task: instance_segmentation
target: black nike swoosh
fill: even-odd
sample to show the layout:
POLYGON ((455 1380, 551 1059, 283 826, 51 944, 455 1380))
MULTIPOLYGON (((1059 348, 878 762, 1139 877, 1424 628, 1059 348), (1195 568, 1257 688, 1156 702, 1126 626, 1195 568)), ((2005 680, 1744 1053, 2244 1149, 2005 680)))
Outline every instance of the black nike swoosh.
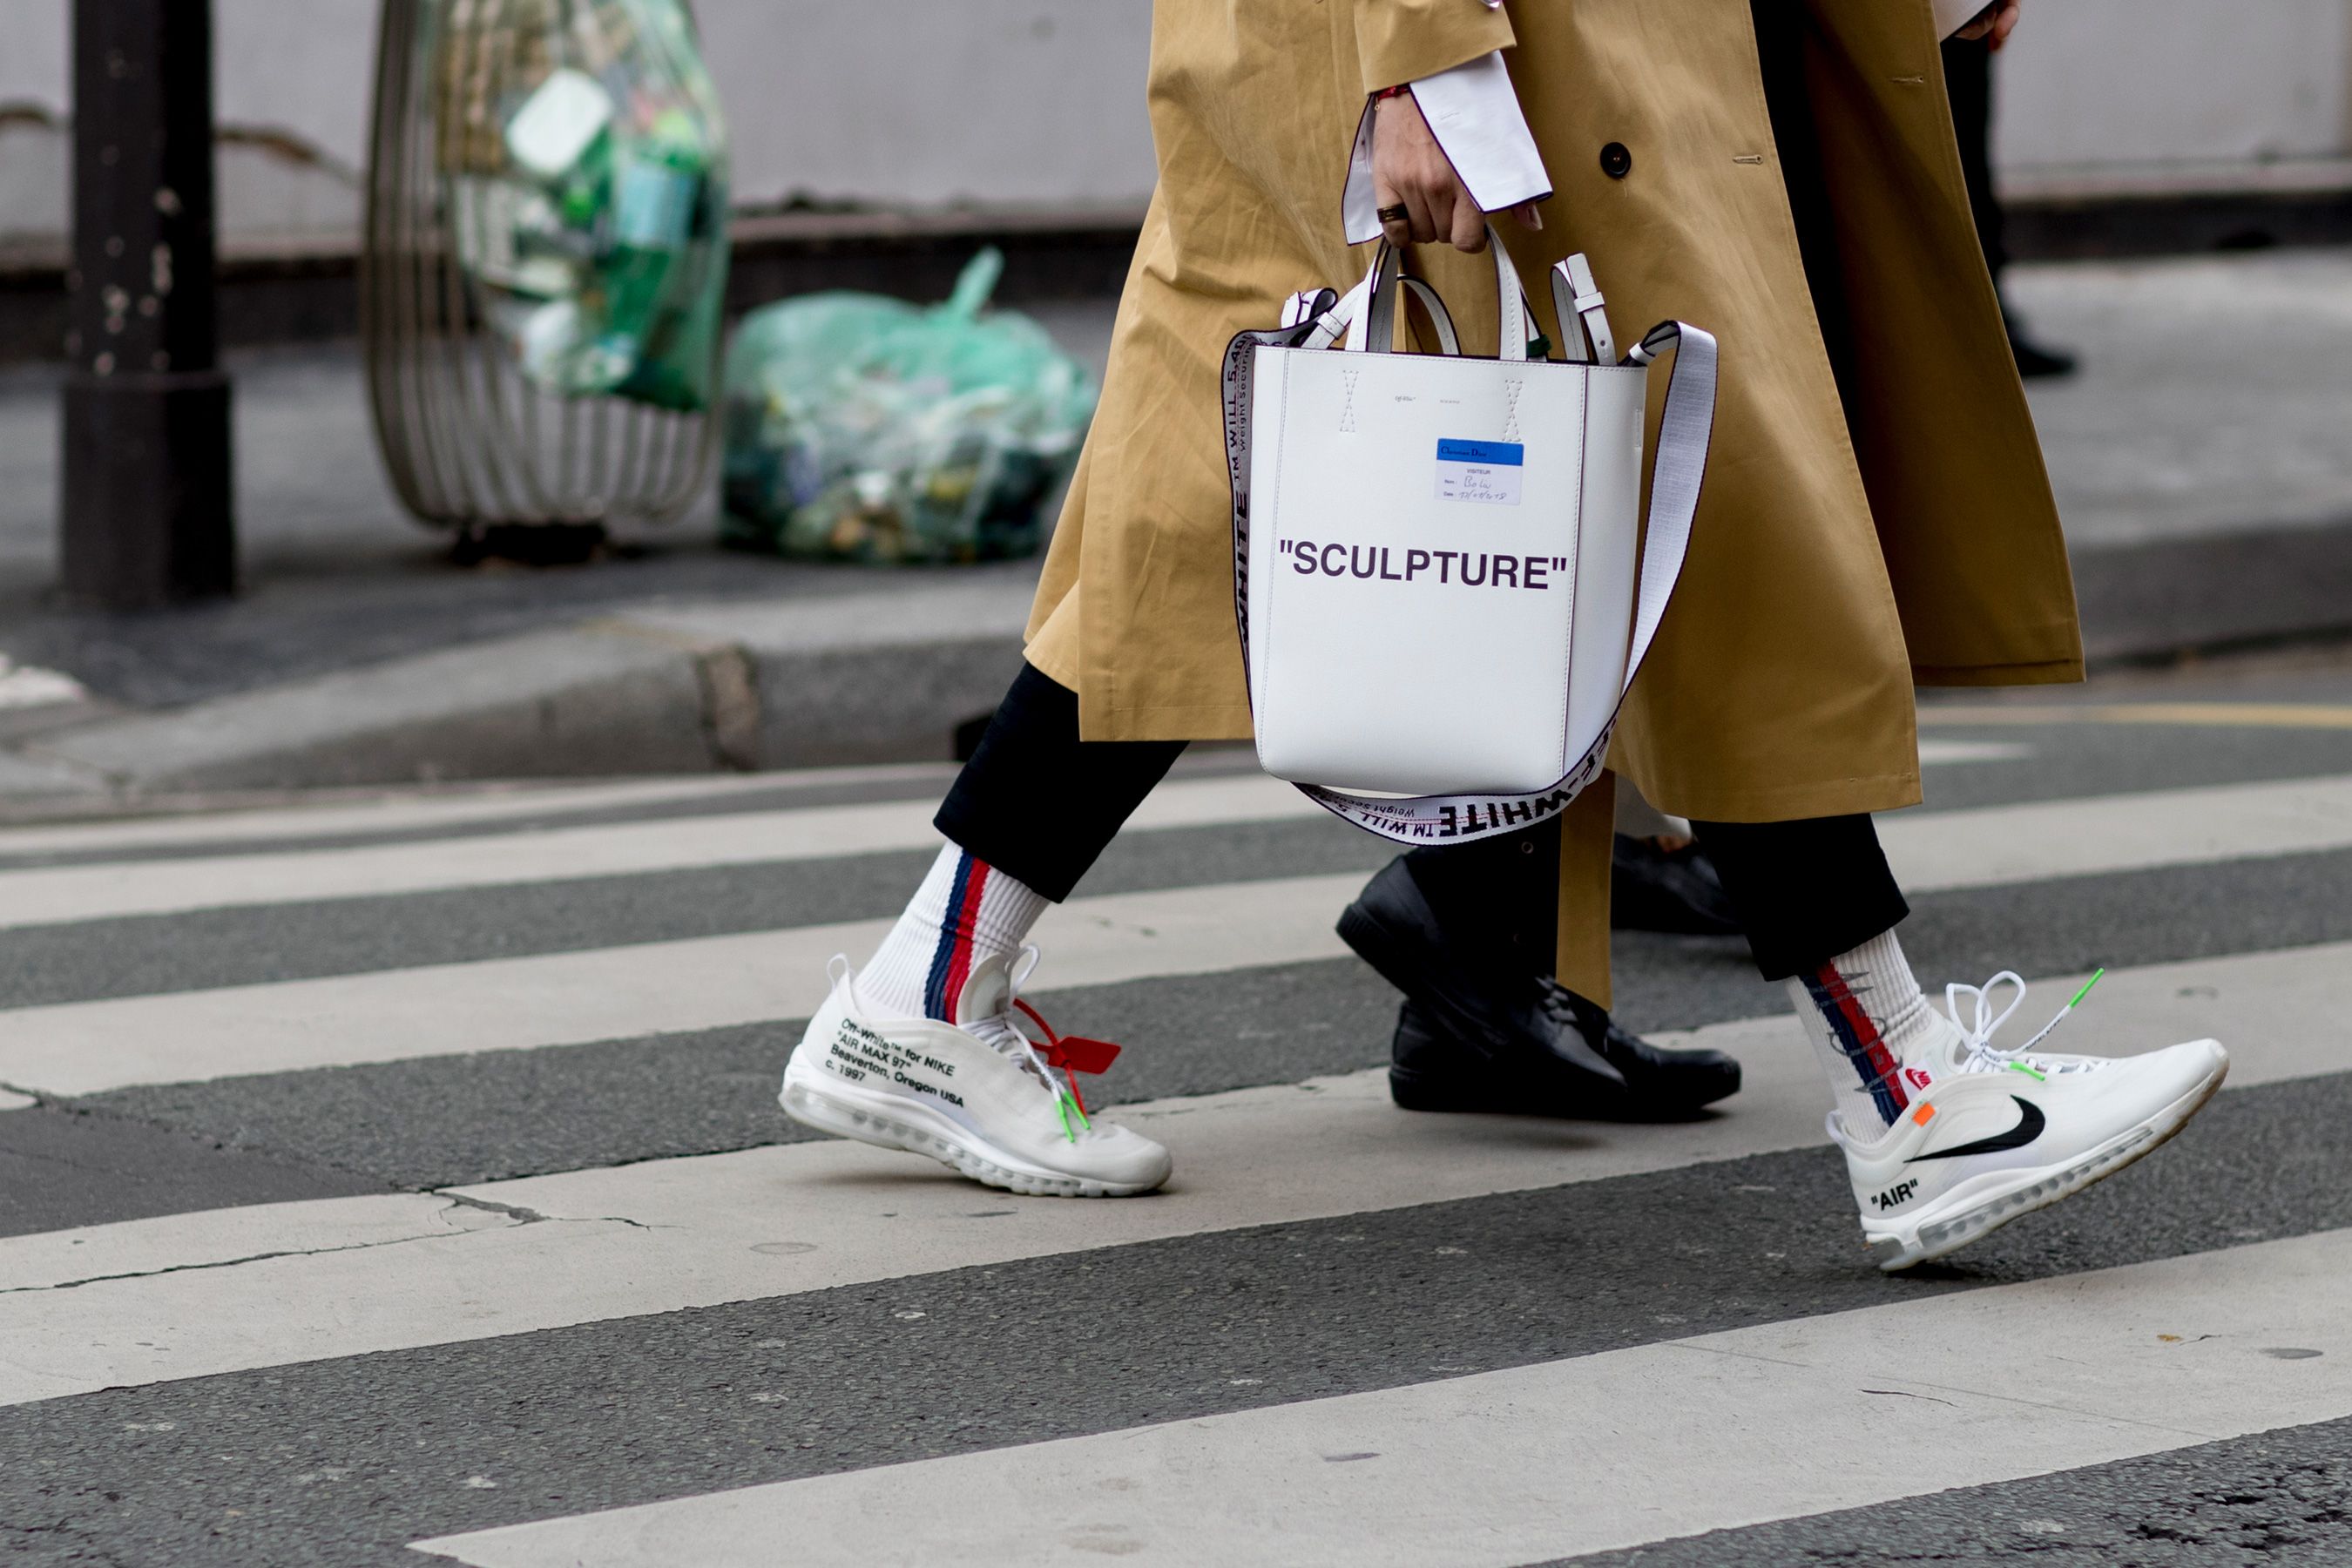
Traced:
POLYGON ((2006 1132, 1914 1158, 1910 1163, 1958 1157, 2005 1151, 2028 1145, 2039 1137, 2046 1126, 2046 1118, 2037 1106, 2013 1094, 2011 1099, 2021 1110, 2021 1119, 2017 1126, 2006 1132))

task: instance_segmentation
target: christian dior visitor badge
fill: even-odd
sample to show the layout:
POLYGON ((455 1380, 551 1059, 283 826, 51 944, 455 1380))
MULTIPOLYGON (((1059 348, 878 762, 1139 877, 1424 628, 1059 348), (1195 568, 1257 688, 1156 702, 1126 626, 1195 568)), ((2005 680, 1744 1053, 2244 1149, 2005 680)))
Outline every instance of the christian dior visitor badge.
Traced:
POLYGON ((1441 438, 1437 443, 1436 493, 1443 500, 1517 506, 1520 502, 1526 448, 1522 443, 1441 438))

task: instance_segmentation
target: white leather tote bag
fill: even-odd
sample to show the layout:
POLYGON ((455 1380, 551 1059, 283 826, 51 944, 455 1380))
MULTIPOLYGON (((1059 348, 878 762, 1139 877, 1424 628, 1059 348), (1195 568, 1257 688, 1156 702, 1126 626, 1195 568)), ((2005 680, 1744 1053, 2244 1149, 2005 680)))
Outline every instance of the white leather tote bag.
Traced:
POLYGON ((1715 339, 1687 323, 1662 323, 1617 364, 1601 295, 1580 254, 1553 268, 1562 331, 1578 339, 1562 360, 1528 356, 1533 327, 1516 270, 1493 233, 1502 357, 1463 357, 1444 303, 1386 247, 1355 291, 1295 297, 1283 329, 1238 335, 1225 358, 1223 386, 1233 505, 1236 602, 1260 763, 1339 816, 1400 843, 1464 840, 1516 829, 1557 815, 1601 772, 1616 715, 1680 576, 1711 438, 1717 360, 1715 339), (1665 349, 1675 348, 1645 539, 1640 523, 1646 377, 1665 349), (1430 310, 1441 353, 1391 353, 1399 298, 1409 290, 1430 310))

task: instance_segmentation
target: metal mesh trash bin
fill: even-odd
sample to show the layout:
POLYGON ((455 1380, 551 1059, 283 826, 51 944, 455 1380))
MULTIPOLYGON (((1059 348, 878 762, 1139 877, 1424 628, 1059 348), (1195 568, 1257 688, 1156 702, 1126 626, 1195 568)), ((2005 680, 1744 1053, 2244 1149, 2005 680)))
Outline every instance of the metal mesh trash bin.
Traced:
POLYGON ((461 547, 560 557, 600 538, 609 523, 672 521, 706 494, 715 460, 728 202, 724 126, 682 0, 382 0, 360 288, 362 343, 378 445, 398 496, 421 521, 458 531, 461 547))

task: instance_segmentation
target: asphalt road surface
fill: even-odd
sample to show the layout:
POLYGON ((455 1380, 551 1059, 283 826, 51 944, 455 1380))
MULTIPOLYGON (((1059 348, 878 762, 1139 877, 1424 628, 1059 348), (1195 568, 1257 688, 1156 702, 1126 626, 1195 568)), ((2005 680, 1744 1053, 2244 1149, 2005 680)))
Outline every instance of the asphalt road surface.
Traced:
POLYGON ((1408 1114, 1389 1106, 1381 1072, 1395 998, 1331 934, 1337 909, 1386 854, 1226 752, 1196 752, 1040 936, 1039 1004, 1060 1026, 1127 1043, 1098 1096, 1173 1148, 1178 1175, 1163 1195, 1115 1204, 1015 1199, 918 1160, 803 1135, 774 1107, 775 1079, 834 952, 868 949, 929 858, 935 767, 293 801, 270 808, 0 832, 0 1563, 135 1564, 1137 1564, 2352 1563, 2352 652, 2270 656, 1923 709, 1927 805, 1882 825, 1916 909, 1903 940, 1929 986, 2019 970, 2036 1024, 2095 966, 2110 973, 2053 1047, 2117 1055, 2210 1032, 2233 1050, 2230 1085, 2180 1139, 2130 1172, 1937 1265, 1890 1279, 1863 1252, 1810 1051, 1737 942, 1620 935, 1620 1016, 1653 1035, 1696 1033, 1742 1058, 1748 1086, 1708 1121, 1664 1128, 1408 1114))

